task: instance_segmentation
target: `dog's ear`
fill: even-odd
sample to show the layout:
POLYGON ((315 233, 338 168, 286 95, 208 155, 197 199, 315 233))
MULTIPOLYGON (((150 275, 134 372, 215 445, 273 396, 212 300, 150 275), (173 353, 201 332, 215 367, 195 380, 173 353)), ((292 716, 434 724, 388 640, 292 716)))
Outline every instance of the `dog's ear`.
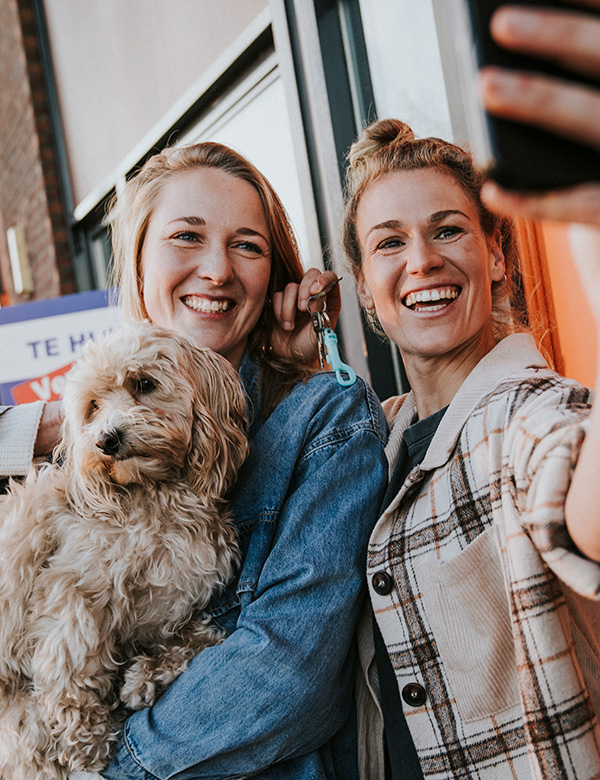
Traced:
POLYGON ((248 443, 246 435, 246 418, 247 408, 245 395, 238 375, 226 359, 210 350, 193 347, 189 354, 194 367, 193 376, 194 387, 192 443, 188 460, 189 478, 193 488, 198 495, 222 497, 232 483, 248 452, 248 443))

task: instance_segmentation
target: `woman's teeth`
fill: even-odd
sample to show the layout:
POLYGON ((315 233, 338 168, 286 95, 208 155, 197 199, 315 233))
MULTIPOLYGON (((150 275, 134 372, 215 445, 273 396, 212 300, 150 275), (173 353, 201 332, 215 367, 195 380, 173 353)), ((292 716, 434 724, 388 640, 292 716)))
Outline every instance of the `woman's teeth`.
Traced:
POLYGON ((233 303, 228 300, 210 300, 205 298, 189 297, 182 298, 184 304, 196 311, 207 313, 218 312, 222 312, 226 311, 232 307, 233 303))
POLYGON ((437 288, 433 289, 423 290, 410 293, 405 297, 404 304, 408 307, 417 311, 421 310, 436 311, 443 308, 448 304, 445 303, 435 304, 439 301, 449 301, 457 298, 460 292, 455 288, 437 288), (418 304, 426 304, 421 306, 418 304))

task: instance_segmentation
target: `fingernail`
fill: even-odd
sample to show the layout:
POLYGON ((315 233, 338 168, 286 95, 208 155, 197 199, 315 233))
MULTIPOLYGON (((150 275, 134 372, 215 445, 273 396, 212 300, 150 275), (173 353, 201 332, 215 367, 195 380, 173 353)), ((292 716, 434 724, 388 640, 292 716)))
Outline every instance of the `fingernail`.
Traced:
POLYGON ((480 73, 481 92, 486 102, 518 96, 523 88, 523 79, 521 75, 515 74, 510 71, 497 68, 487 68, 480 73))
POLYGON ((541 26, 541 21, 539 13, 514 7, 508 7, 500 10, 493 16, 491 24, 492 33, 503 40, 516 41, 534 34, 540 30, 541 26))
POLYGON ((293 329, 293 325, 291 322, 287 321, 282 323, 282 326, 284 330, 288 331, 293 329))

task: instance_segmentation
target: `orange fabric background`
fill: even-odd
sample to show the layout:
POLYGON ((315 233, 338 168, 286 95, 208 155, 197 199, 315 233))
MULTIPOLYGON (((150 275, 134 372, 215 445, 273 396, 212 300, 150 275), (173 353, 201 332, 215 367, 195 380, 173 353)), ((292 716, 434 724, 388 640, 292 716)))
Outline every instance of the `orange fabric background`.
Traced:
POLYGON ((543 223, 542 228, 546 253, 549 287, 552 295, 555 318, 563 364, 560 372, 592 388, 596 380, 596 366, 597 356, 596 337, 592 314, 586 299, 573 263, 569 249, 566 225, 553 223, 543 223))
POLYGON ((592 315, 575 269, 569 248, 566 225, 556 223, 535 223, 523 221, 517 223, 517 238, 523 283, 533 334, 545 353, 551 357, 555 367, 559 372, 592 388, 596 378, 596 338, 592 315))

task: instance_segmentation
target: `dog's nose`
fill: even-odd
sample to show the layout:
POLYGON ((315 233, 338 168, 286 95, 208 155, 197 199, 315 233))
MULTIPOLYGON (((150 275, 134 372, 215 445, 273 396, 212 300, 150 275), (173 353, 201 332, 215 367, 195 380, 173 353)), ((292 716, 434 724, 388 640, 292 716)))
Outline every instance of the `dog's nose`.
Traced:
POLYGON ((112 456, 117 455, 122 443, 122 438, 121 433, 115 429, 114 430, 102 433, 96 441, 96 445, 104 454, 112 456))

